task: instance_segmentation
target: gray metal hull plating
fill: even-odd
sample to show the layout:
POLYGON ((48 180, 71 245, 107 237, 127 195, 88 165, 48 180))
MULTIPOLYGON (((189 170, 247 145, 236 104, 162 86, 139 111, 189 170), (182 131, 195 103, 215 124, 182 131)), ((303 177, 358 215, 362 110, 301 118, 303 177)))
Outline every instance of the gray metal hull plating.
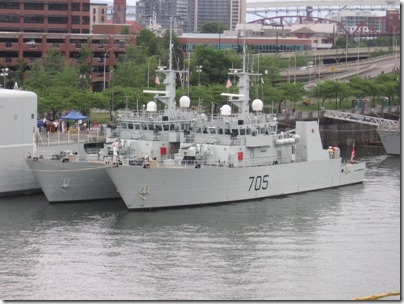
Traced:
POLYGON ((38 181, 46 197, 49 202, 57 202, 78 201, 119 198, 120 196, 105 170, 105 165, 101 162, 68 162, 64 163, 56 160, 48 160, 38 159, 40 160, 27 159, 26 162, 38 181))
POLYGON ((203 166, 199 169, 191 168, 143 168, 139 166, 127 166, 111 167, 106 169, 113 182, 117 187, 119 193, 129 209, 145 209, 206 204, 256 199, 335 187, 363 182, 366 167, 364 163, 341 165, 341 158, 325 160, 256 167, 211 167, 203 166))
POLYGON ((378 132, 383 145, 387 154, 396 155, 401 155, 401 132, 397 132, 385 131, 379 130, 378 132))

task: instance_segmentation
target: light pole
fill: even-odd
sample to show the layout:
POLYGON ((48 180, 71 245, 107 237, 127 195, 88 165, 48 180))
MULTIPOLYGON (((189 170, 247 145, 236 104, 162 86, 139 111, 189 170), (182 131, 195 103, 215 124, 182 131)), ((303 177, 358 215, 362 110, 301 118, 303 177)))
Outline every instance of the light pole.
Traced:
POLYGON ((338 81, 339 80, 335 79, 335 108, 337 111, 338 107, 338 81))
POLYGON ((116 47, 112 47, 110 48, 105 52, 104 57, 104 66, 103 81, 103 90, 105 90, 106 86, 106 57, 109 51, 115 48, 116 47))
POLYGON ((4 77, 3 80, 4 78, 3 83, 3 88, 6 88, 6 78, 8 75, 9 69, 7 68, 1 68, 1 72, 0 76, 4 77))
POLYGON ((198 74, 198 86, 200 86, 200 74, 202 71, 203 66, 199 65, 195 67, 197 68, 196 71, 198 74))
POLYGON ((154 57, 158 57, 159 59, 159 67, 160 65, 160 55, 152 55, 148 60, 148 77, 147 86, 150 87, 150 60, 154 57))
POLYGON ((346 33, 346 38, 345 53, 345 64, 347 67, 348 53, 348 33, 346 33))

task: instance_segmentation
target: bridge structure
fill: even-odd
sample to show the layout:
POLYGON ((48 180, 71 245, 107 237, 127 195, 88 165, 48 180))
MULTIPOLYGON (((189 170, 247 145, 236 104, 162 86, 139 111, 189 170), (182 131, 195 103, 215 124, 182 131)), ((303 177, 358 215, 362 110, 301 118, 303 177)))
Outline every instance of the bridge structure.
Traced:
POLYGON ((266 17, 265 13, 272 12, 296 12, 305 11, 306 7, 308 6, 312 7, 314 11, 329 10, 328 11, 345 9, 369 10, 375 10, 398 9, 400 6, 400 0, 356 0, 352 1, 348 0, 341 0, 337 1, 331 0, 312 0, 309 2, 305 2, 294 0, 275 0, 257 1, 247 1, 247 13, 263 17, 266 17))
POLYGON ((270 26, 283 28, 295 24, 334 24, 336 33, 347 35, 349 39, 354 37, 358 38, 382 36, 393 36, 400 35, 400 28, 399 21, 388 20, 388 16, 367 16, 357 24, 354 30, 348 30, 346 25, 342 24, 339 15, 342 10, 365 11, 385 11, 389 9, 400 9, 400 4, 399 0, 353 0, 355 1, 342 0, 337 2, 328 0, 316 0, 307 2, 303 6, 301 1, 273 0, 274 1, 251 2, 247 3, 247 13, 255 16, 256 18, 248 23, 257 23, 270 26), (333 11, 337 12, 337 17, 332 19, 327 19, 324 15, 333 11), (375 22, 379 24, 385 24, 383 29, 375 28, 375 22), (313 13, 316 11, 319 14, 316 18, 313 13))

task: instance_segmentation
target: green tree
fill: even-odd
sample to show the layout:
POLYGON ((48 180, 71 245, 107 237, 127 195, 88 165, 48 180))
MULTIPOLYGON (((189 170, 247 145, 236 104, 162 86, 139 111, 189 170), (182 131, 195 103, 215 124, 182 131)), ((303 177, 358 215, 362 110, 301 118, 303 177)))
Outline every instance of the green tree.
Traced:
POLYGON ((215 21, 212 21, 204 23, 201 29, 201 33, 223 33, 224 30, 228 30, 227 29, 226 25, 220 23, 215 21))

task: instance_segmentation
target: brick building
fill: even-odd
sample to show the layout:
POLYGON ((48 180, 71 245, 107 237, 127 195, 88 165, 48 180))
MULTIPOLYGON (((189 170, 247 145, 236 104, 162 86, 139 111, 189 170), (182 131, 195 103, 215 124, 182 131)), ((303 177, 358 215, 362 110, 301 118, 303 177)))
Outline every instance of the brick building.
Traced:
POLYGON ((19 0, 0 1, 0 32, 36 32, 59 33, 77 33, 86 34, 90 33, 90 0, 75 0, 71 1, 61 0, 45 0, 41 1, 19 0))

